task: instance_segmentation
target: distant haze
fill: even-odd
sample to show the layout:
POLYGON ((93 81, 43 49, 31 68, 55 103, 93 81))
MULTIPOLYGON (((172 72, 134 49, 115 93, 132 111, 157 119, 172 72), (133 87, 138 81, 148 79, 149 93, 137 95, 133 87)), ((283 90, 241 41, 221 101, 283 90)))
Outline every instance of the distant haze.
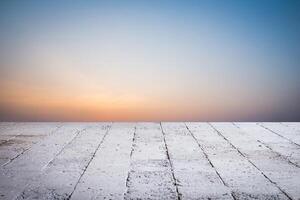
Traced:
POLYGON ((58 1, 54 0, 44 1, 8 1, 0 1, 0 121, 227 121, 300 121, 300 1, 273 1, 265 0, 234 1, 230 0, 218 1, 170 1, 166 0, 156 1, 118 1, 114 0, 98 1, 58 1))

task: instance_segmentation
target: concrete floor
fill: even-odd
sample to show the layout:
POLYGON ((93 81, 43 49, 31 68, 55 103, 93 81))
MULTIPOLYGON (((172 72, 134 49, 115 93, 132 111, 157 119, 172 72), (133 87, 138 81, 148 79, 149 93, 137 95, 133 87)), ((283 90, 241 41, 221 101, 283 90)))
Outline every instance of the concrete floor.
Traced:
POLYGON ((0 199, 159 199, 300 199, 300 123, 197 123, 193 122, 179 123, 50 123, 10 123, 2 122, 0 126, 0 199))

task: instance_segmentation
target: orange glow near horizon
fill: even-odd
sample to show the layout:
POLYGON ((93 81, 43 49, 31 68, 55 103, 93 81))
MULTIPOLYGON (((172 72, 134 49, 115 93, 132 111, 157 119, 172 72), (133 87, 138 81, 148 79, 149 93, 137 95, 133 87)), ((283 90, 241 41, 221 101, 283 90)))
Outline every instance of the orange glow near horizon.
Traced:
MULTIPOLYGON (((141 96, 129 95, 98 94, 94 91, 89 91, 72 88, 60 91, 48 89, 42 89, 37 87, 31 88, 27 86, 16 85, 12 86, 6 85, 1 94, 0 104, 2 112, 11 114, 13 116, 19 116, 16 121, 187 121, 197 121, 199 120, 206 121, 218 119, 223 120, 229 119, 233 117, 245 118, 249 115, 256 115, 251 108, 245 111, 246 115, 242 116, 238 105, 238 101, 235 102, 230 99, 224 98, 221 105, 220 100, 215 98, 213 94, 207 93, 203 94, 203 101, 192 102, 185 98, 181 99, 172 99, 172 97, 156 97, 146 98, 141 96)), ((246 103, 251 106, 250 102, 242 102, 246 103)), ((245 107, 244 104, 239 106, 245 107)))

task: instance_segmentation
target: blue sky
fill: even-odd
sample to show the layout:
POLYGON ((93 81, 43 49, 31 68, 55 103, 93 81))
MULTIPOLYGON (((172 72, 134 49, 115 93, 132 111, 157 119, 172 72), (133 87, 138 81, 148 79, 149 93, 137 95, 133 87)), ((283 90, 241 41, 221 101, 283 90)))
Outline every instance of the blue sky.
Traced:
POLYGON ((1 84, 0 121, 92 121, 103 120, 140 121, 165 120, 178 121, 182 120, 207 121, 299 121, 300 117, 300 68, 299 64, 300 48, 300 1, 227 1, 0 1, 0 80, 1 84))

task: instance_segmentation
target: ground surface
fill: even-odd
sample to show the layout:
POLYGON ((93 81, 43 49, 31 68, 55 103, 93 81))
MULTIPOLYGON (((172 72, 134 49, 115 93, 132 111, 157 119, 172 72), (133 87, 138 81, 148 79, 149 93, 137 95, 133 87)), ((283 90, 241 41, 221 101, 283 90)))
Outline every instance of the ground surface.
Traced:
POLYGON ((300 123, 128 123, 0 123, 0 199, 153 199, 300 199, 300 123))

